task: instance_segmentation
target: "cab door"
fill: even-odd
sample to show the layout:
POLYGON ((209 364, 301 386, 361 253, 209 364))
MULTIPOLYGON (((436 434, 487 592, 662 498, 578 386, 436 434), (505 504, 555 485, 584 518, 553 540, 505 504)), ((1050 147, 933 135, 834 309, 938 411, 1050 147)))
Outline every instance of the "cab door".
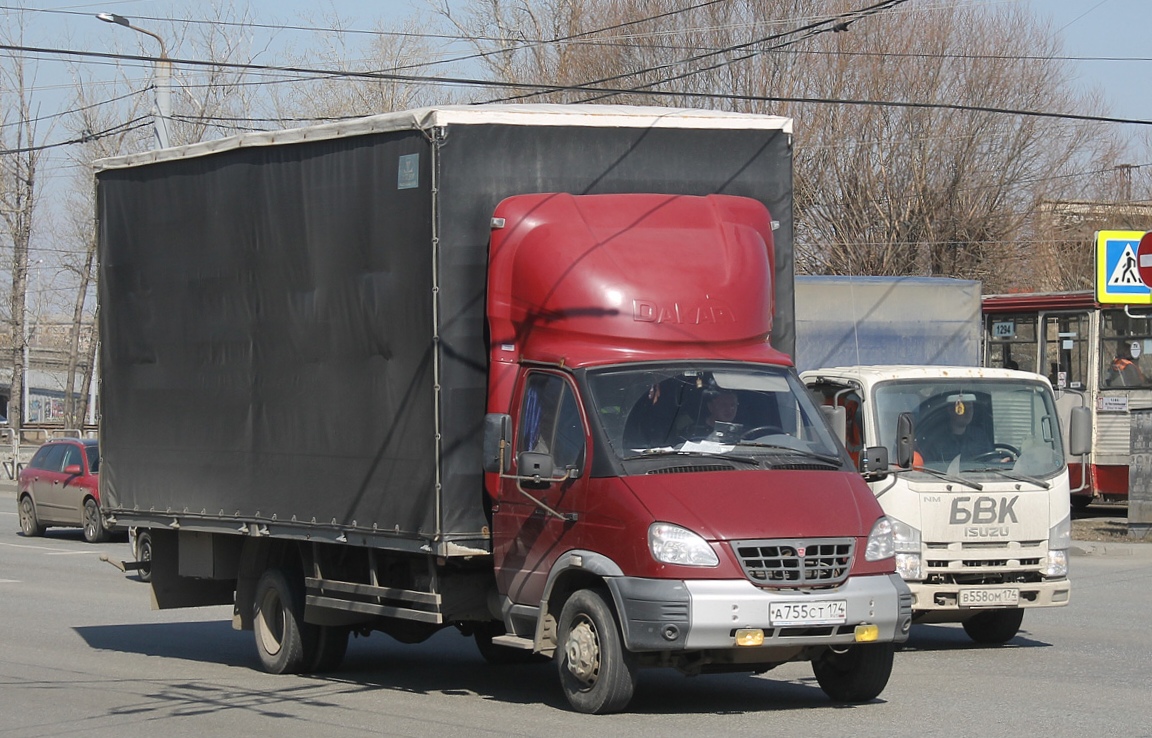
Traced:
POLYGON ((552 564, 565 551, 573 547, 587 483, 584 467, 587 456, 588 434, 575 387, 569 377, 560 373, 534 370, 525 374, 517 393, 513 432, 513 466, 510 474, 501 477, 493 510, 494 556, 499 589, 516 603, 538 605, 552 564), (568 477, 560 481, 530 481, 522 479, 536 470, 521 468, 522 461, 541 458, 538 454, 546 455, 552 462, 551 478, 568 477))

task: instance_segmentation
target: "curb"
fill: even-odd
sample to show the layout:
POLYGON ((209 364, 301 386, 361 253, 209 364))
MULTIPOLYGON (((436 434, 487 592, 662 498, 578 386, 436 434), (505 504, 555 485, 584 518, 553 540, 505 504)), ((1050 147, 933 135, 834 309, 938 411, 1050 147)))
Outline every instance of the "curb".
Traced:
POLYGON ((1137 559, 1152 559, 1152 544, 1148 543, 1077 541, 1073 540, 1069 551, 1072 556, 1093 556, 1126 557, 1137 559))

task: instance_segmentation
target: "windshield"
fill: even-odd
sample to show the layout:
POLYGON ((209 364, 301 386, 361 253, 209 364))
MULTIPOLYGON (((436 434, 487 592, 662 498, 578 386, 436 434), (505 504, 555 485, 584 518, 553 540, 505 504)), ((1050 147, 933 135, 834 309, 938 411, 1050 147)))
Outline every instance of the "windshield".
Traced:
POLYGON ((914 423, 914 466, 952 473, 979 471, 1011 473, 1040 477, 1053 475, 1063 468, 1062 444, 1051 392, 1040 382, 973 378, 969 379, 890 382, 877 386, 874 392, 874 410, 881 442, 895 459, 897 420, 901 413, 911 413, 914 423))
POLYGON ((588 372, 588 383, 597 416, 615 453, 623 459, 674 452, 721 454, 737 449, 742 456, 787 452, 824 457, 828 463, 841 464, 840 452, 819 412, 797 377, 788 368, 756 365, 681 364, 622 369, 618 368, 588 372))

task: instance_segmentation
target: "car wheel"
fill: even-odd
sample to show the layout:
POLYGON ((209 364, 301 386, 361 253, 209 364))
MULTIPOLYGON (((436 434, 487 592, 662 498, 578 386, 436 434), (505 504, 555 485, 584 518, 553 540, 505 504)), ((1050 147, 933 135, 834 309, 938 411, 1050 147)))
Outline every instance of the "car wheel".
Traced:
POLYGON ((30 495, 21 496, 19 507, 19 519, 21 531, 24 536, 31 537, 42 536, 46 530, 46 526, 42 525, 38 519, 34 503, 30 495))
POLYGON ((586 589, 575 592, 563 606, 558 627, 558 644, 556 659, 562 688, 571 706, 577 711, 590 714, 604 714, 622 711, 630 701, 636 684, 637 670, 635 659, 626 649, 612 608, 604 594, 597 590, 586 589))
POLYGON ((835 701, 853 703, 870 701, 878 696, 884 689, 890 677, 894 658, 895 644, 891 643, 854 644, 842 650, 828 649, 818 658, 812 662, 813 671, 819 685, 828 696, 835 701))
POLYGON ((99 507, 94 499, 90 498, 84 502, 83 517, 83 529, 85 539, 90 543, 98 543, 107 539, 107 531, 104 526, 99 507))
POLYGON ((137 554, 137 559, 141 566, 138 570, 138 576, 141 581, 150 582, 151 578, 152 547, 150 535, 147 531, 138 531, 136 542, 137 554))
POLYGON ((1018 634, 1024 615, 1024 610, 1019 608, 1000 610, 993 610, 981 613, 963 622, 963 628, 970 638, 977 643, 993 645, 1006 643, 1018 634))

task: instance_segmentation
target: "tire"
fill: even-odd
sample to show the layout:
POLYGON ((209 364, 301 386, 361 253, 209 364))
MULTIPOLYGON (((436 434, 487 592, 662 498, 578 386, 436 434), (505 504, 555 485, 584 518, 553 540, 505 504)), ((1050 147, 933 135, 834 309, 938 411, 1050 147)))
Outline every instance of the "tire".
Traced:
POLYGON ((506 633, 504 627, 498 623, 485 623, 477 626, 473 633, 473 637, 480 654, 489 665, 499 666, 538 663, 546 662, 548 658, 534 651, 493 644, 492 638, 506 633))
POLYGON ((347 627, 337 626, 313 626, 305 625, 305 648, 312 652, 307 672, 316 674, 332 672, 338 669, 342 663, 346 653, 350 632, 347 627), (307 642, 310 633, 313 639, 311 643, 307 642))
POLYGON ((137 560, 142 566, 137 571, 139 579, 144 582, 151 582, 152 547, 150 535, 147 531, 137 531, 136 554, 137 560))
POLYGON ((579 712, 593 714, 618 712, 626 708, 633 695, 636 681, 637 669, 634 657, 624 648, 623 641, 612 607, 600 591, 586 589, 575 592, 564 605, 560 617, 558 632, 557 665, 562 688, 571 706, 579 712))
POLYGON ((85 540, 91 543, 97 543, 105 541, 108 537, 108 532, 104 525, 100 510, 98 505, 94 499, 89 498, 84 502, 83 515, 83 531, 85 540))
POLYGON ((276 674, 286 674, 299 673, 313 664, 306 657, 306 635, 313 626, 306 626, 303 620, 304 601, 303 584, 299 577, 294 577, 279 569, 269 569, 262 575, 255 588, 253 608, 253 628, 257 652, 265 672, 276 674))
POLYGON ((840 652, 829 649, 812 664, 814 674, 823 691, 834 701, 852 703, 869 701, 876 698, 884 689, 891 675, 895 646, 891 643, 859 644, 847 647, 845 651, 840 652))
POLYGON ((1003 644, 1015 637, 1019 631, 1024 615, 1024 610, 1019 608, 994 610, 981 613, 963 622, 963 629, 973 641, 983 644, 1003 644))
POLYGON ((43 536, 47 527, 40 523, 36 511, 35 505, 30 495, 25 495, 20 498, 19 509, 19 521, 22 534, 26 537, 36 537, 43 536))

